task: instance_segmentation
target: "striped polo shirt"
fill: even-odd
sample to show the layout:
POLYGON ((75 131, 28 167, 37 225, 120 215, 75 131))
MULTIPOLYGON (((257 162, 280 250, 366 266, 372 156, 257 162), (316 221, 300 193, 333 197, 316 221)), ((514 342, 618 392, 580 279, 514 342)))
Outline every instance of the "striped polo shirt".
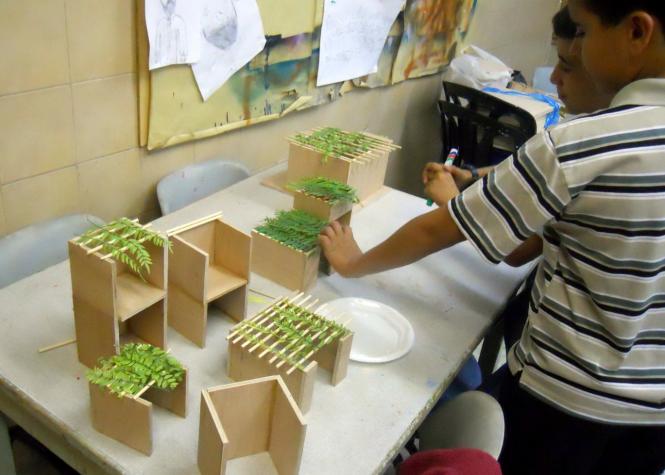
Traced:
POLYGON ((508 362, 512 373, 521 372, 520 384, 534 395, 565 412, 587 419, 618 424, 665 424, 665 79, 647 79, 632 83, 619 92, 608 109, 554 127, 529 140, 517 153, 448 204, 451 213, 463 235, 491 262, 499 263, 533 233, 543 235, 544 247, 530 301, 529 317, 520 341, 509 351, 508 362))

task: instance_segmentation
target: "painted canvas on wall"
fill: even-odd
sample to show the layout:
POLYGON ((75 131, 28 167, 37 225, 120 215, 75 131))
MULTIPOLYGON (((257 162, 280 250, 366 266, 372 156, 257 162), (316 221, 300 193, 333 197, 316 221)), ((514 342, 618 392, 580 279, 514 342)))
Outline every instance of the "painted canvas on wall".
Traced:
MULTIPOLYGON (((204 102, 198 89, 190 66, 174 66, 151 71, 149 75, 139 73, 143 131, 142 142, 151 150, 211 136, 250 125, 280 118, 291 112, 334 101, 353 86, 350 81, 316 87, 324 0, 285 0, 279 3, 293 3, 293 10, 269 0, 257 0, 265 33, 265 46, 255 57, 236 72, 204 102), (298 12, 287 16, 285 11, 298 12)), ((474 0, 409 0, 391 28, 377 65, 377 72, 353 83, 357 85, 372 87, 387 85, 409 78, 437 72, 445 65, 456 43, 467 28, 474 0), (428 10, 437 15, 437 21, 430 21, 426 14, 428 10)))

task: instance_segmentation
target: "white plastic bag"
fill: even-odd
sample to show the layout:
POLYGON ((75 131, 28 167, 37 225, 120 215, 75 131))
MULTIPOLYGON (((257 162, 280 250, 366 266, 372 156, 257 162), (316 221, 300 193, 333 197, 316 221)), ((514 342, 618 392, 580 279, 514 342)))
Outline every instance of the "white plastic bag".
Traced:
POLYGON ((443 74, 443 80, 445 81, 457 83, 480 89, 487 87, 501 88, 505 88, 511 80, 513 70, 499 59, 493 55, 478 47, 471 45, 464 49, 462 54, 456 57, 446 69, 443 74))

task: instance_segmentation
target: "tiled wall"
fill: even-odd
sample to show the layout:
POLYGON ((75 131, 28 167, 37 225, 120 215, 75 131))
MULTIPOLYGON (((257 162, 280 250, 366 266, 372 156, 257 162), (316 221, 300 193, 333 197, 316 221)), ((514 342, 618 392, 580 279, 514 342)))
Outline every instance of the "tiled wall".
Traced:
MULTIPOLYGON (((149 219, 159 214, 154 189, 159 178, 190 163, 220 157, 241 161, 257 171, 287 157, 286 135, 317 123, 387 134, 403 146, 402 152, 393 155, 388 183, 412 192, 419 192, 418 172, 422 164, 439 156, 438 121, 435 104, 439 91, 438 77, 414 80, 389 88, 355 91, 333 104, 291 114, 287 118, 150 154, 138 147, 135 34, 135 2, 143 0, 0 0, 0 183, 0 236, 35 222, 68 213, 87 212, 108 219, 125 215, 149 219)), ((543 18, 543 4, 553 11, 559 0, 479 0, 478 31, 484 35, 478 44, 512 54, 515 38, 523 42, 519 51, 522 57, 542 60, 550 30, 532 19, 543 18), (503 20, 512 25, 510 33, 496 25, 503 20), (511 8, 501 10, 499 3, 511 8)))
POLYGON ((551 46, 551 18, 561 6, 560 0, 478 0, 476 13, 470 30, 467 39, 469 43, 474 44, 488 51, 503 60, 507 65, 522 72, 527 80, 531 81, 534 69, 539 66, 552 64, 556 57, 551 46))

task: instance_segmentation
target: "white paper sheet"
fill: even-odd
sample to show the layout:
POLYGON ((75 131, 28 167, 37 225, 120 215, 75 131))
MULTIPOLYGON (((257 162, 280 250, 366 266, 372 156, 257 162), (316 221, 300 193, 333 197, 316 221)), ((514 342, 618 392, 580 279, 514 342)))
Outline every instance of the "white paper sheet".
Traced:
POLYGON ((325 85, 355 78, 376 72, 378 61, 390 29, 400 10, 404 0, 325 0, 321 35, 317 86, 325 85))
POLYGON ((150 48, 149 65, 150 70, 174 64, 183 64, 194 63, 200 59, 201 43, 200 29, 201 19, 201 0, 145 0, 145 16, 150 48))
POLYGON ((263 49, 266 42, 261 17, 256 0, 203 0, 201 27, 203 38, 201 60, 192 67, 201 95, 205 101, 220 87, 227 81, 230 76, 246 64, 263 49))

